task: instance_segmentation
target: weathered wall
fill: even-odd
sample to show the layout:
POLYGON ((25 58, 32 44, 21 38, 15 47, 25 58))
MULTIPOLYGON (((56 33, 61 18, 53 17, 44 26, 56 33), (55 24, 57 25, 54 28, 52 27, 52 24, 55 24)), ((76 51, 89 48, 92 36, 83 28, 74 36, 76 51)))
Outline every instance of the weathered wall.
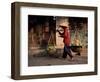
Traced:
MULTIPOLYGON (((59 29, 59 25, 63 25, 63 24, 67 26, 68 26, 69 22, 68 24, 68 18, 62 17, 57 17, 56 20, 56 29, 59 29)), ((56 47, 59 48, 63 48, 64 47, 63 38, 59 37, 60 36, 58 32, 56 32, 56 47)))

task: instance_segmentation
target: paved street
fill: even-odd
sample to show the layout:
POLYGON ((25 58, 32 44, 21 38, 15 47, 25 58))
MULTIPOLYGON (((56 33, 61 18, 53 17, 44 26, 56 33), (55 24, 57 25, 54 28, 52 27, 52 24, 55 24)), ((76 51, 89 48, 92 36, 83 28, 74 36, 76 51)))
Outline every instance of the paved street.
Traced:
POLYGON ((69 56, 65 59, 64 60, 61 56, 62 56, 62 54, 58 54, 60 55, 59 57, 55 56, 51 56, 45 55, 41 54, 43 55, 29 55, 28 60, 28 66, 42 66, 55 65, 67 65, 71 64, 69 65, 73 64, 71 65, 78 64, 87 64, 88 63, 87 60, 87 54, 86 50, 85 50, 81 52, 81 56, 75 55, 75 53, 72 54, 74 54, 74 58, 72 61, 69 57, 69 56))

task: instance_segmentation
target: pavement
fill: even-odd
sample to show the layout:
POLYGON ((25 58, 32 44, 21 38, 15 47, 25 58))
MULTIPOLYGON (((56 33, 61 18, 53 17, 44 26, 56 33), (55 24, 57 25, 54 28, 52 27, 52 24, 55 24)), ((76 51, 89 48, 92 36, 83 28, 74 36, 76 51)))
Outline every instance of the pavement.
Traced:
POLYGON ((73 60, 72 61, 68 55, 66 59, 63 59, 62 56, 63 51, 61 50, 57 50, 62 53, 56 53, 56 56, 55 54, 49 55, 48 54, 43 52, 42 54, 38 54, 36 55, 32 54, 33 53, 36 51, 37 50, 33 50, 33 52, 32 51, 31 53, 30 55, 29 53, 28 60, 28 66, 45 66, 58 65, 70 65, 83 64, 87 64, 88 63, 88 59, 87 50, 85 49, 86 50, 82 50, 81 55, 82 56, 76 55, 74 55, 76 54, 72 52, 73 56, 73 60))

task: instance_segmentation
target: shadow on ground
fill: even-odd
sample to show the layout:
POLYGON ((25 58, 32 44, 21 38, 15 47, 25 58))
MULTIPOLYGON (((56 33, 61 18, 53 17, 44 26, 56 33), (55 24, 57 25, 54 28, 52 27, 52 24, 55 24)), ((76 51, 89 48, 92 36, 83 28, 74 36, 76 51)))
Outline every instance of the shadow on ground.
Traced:
POLYGON ((65 59, 62 58, 62 52, 58 54, 54 55, 55 54, 52 55, 48 55, 46 52, 44 55, 44 53, 36 55, 32 55, 32 54, 28 56, 28 66, 44 66, 57 65, 68 65, 81 64, 87 64, 88 63, 87 60, 87 52, 85 51, 84 50, 81 54, 81 56, 75 55, 74 54, 74 59, 72 60, 68 57, 65 59))

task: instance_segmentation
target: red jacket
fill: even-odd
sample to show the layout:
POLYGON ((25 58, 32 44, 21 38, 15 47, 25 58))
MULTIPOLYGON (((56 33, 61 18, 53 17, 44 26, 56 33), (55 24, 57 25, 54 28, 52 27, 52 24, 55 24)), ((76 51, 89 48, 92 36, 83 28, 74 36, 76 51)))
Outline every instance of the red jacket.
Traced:
POLYGON ((66 28, 64 28, 64 38, 63 36, 64 40, 63 41, 66 46, 70 46, 70 40, 71 42, 70 35, 70 31, 66 28))

